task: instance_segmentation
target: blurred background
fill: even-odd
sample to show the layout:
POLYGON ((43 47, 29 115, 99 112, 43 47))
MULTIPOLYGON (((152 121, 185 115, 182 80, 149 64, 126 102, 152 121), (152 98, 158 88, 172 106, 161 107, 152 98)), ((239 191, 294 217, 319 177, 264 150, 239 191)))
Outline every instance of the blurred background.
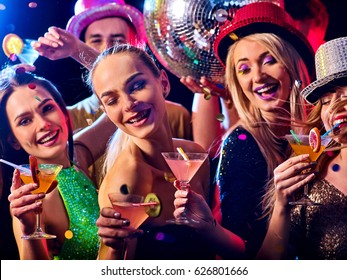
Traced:
MULTIPOLYGON (((56 26, 64 28, 70 17, 74 15, 74 7, 76 0, 39 0, 35 1, 21 0, 0 0, 0 38, 1 42, 6 34, 10 33, 14 33, 23 39, 36 39, 44 34, 50 26, 56 26)), ((84 98, 90 95, 83 83, 81 79, 84 69, 78 63, 71 59, 65 59, 57 61, 51 61, 43 57, 39 57, 35 64, 37 70, 35 73, 51 80, 58 88, 61 92, 67 104, 71 105, 84 98)), ((326 40, 347 35, 347 30, 344 18, 346 14, 347 1, 335 0, 323 0, 327 7, 330 17, 329 26, 326 36, 326 40)), ((169 77, 172 84, 172 90, 168 99, 180 103, 190 110, 193 94, 186 89, 179 81, 178 78, 169 72, 169 77)), ((134 6, 143 12, 143 0, 129 0, 125 2, 134 6)), ((2 67, 9 61, 1 47, 0 56, 0 66, 2 67)), ((288 3, 293 3, 292 10, 299 9, 298 0, 289 0, 288 3)))

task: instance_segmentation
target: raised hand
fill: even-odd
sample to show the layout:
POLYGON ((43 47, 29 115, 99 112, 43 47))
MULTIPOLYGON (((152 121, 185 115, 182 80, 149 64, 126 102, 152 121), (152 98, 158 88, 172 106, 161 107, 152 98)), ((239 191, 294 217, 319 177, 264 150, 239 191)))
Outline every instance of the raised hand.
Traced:
POLYGON ((71 33, 63 29, 56 27, 50 27, 43 37, 39 37, 38 41, 33 42, 32 45, 33 48, 38 51, 41 56, 44 56, 51 60, 56 60, 65 58, 70 57, 74 59, 88 69, 90 69, 93 63, 96 59, 99 54, 98 52, 80 40, 75 36, 71 33))

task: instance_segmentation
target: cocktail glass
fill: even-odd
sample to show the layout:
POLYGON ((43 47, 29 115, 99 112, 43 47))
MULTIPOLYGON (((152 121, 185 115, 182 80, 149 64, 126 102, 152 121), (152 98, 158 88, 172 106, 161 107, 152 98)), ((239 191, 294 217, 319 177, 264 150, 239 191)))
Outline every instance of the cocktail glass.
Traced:
MULTIPOLYGON (((33 191, 32 190, 32 194, 45 193, 49 190, 51 186, 53 181, 61 170, 63 166, 58 164, 38 164, 38 172, 37 176, 39 181, 39 188, 33 191)), ((36 212, 36 227, 35 231, 31 234, 22 236, 21 238, 30 240, 35 239, 51 239, 57 236, 45 233, 41 227, 41 214, 42 208, 36 212)), ((34 183, 31 172, 26 172, 20 171, 20 177, 24 184, 34 183)), ((28 164, 20 165, 30 171, 30 165, 28 164)))
MULTIPOLYGON (((146 214, 151 207, 155 207, 160 203, 156 202, 144 202, 144 197, 139 195, 131 194, 113 193, 109 193, 108 196, 113 208, 118 212, 121 213, 122 218, 127 218, 130 222, 130 226, 135 229, 138 229, 142 224, 148 217, 150 215, 146 214)), ((123 253, 121 252, 122 256, 122 260, 127 258, 126 248, 124 243, 123 253)))
MULTIPOLYGON (((327 136, 321 137, 321 144, 320 149, 316 152, 314 152, 309 143, 309 135, 295 135, 295 137, 291 134, 287 134, 285 137, 296 155, 309 154, 309 161, 312 162, 316 161, 323 152, 331 140, 331 138, 327 136)), ((298 200, 289 202, 290 205, 307 205, 305 206, 314 205, 321 205, 313 201, 309 197, 309 189, 312 183, 309 183, 304 186, 304 192, 303 196, 298 200)), ((304 170, 303 173, 309 172, 311 170, 304 170)))
MULTIPOLYGON (((208 153, 185 153, 188 159, 184 158, 181 153, 177 152, 163 152, 162 155, 176 178, 176 179, 180 181, 181 190, 188 190, 189 186, 188 184, 202 165, 208 156, 208 153)), ((172 220, 168 220, 167 222, 181 225, 182 224, 197 223, 197 221, 192 219, 188 219, 184 212, 180 217, 172 220)))

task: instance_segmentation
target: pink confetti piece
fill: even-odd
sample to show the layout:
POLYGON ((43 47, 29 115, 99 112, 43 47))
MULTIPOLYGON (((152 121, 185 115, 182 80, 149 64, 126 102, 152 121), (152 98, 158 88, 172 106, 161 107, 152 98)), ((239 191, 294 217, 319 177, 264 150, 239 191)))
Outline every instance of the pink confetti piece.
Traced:
POLYGON ((239 140, 246 140, 247 138, 248 137, 244 134, 240 134, 238 137, 239 140))
POLYGON ((9 59, 13 62, 17 60, 17 55, 15 54, 10 54, 9 59))
POLYGON ((36 84, 32 83, 30 83, 29 82, 28 87, 33 90, 36 88, 36 84))
POLYGON ((39 5, 35 2, 31 2, 28 4, 29 8, 35 8, 39 5))

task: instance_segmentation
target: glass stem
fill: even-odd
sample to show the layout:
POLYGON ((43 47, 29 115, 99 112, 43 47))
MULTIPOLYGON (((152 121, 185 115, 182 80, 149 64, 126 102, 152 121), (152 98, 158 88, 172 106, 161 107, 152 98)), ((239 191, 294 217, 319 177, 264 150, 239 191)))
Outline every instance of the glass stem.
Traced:
POLYGON ((41 224, 41 220, 42 204, 40 208, 40 209, 37 210, 36 215, 36 230, 34 231, 39 232, 37 231, 42 232, 41 224))

